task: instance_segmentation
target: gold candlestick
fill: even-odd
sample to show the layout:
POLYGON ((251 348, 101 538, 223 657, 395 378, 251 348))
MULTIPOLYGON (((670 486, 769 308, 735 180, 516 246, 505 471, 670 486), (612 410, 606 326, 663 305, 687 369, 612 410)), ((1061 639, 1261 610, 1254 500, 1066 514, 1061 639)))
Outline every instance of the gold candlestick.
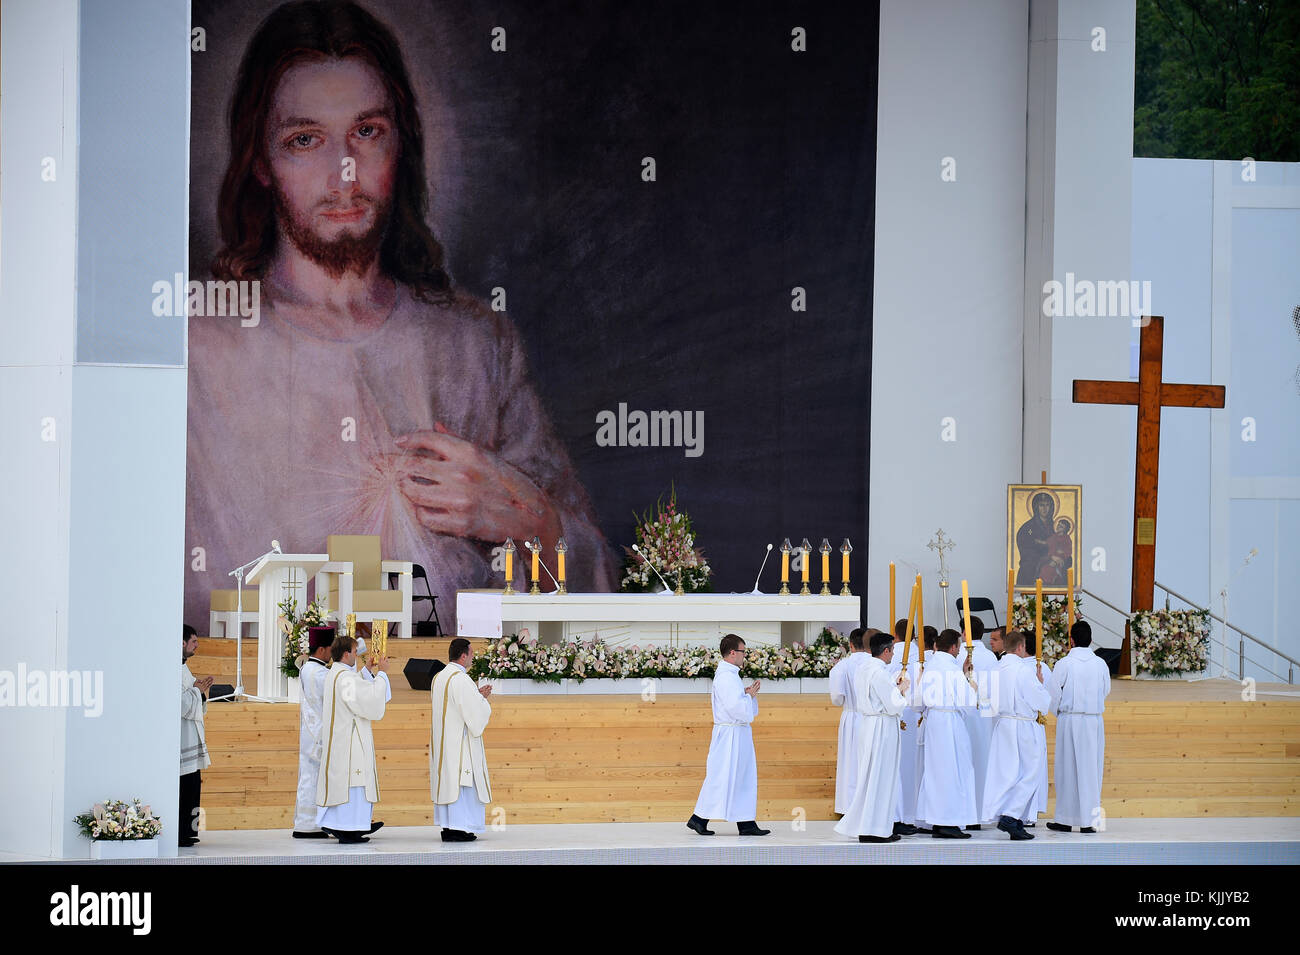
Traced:
POLYGON ((532 583, 529 591, 530 595, 540 595, 540 590, 538 580, 540 573, 540 559, 541 545, 539 536, 535 536, 532 540, 527 543, 528 548, 532 554, 531 569, 532 575, 532 583))
POLYGON ((812 595, 809 587, 810 563, 812 547, 807 538, 804 538, 800 544, 802 559, 801 580, 802 584, 800 592, 800 595, 812 595))
MULTIPOLYGON (((843 585, 839 595, 843 596, 852 596, 849 586, 849 556, 852 550, 852 547, 848 538, 845 538, 840 548, 842 559, 842 571, 843 585)), ((891 618, 893 609, 892 598, 891 594, 891 618)), ((890 626, 893 626, 892 621, 890 626)))
POLYGON ((790 557, 792 547, 789 539, 785 538, 782 543, 780 549, 782 556, 781 585, 779 595, 786 596, 790 594, 788 585, 789 579, 790 557))
POLYGON ((505 587, 503 591, 503 595, 512 595, 516 593, 513 587, 513 559, 516 552, 516 546, 512 538, 508 538, 504 545, 505 561, 505 587))
POLYGON ((561 595, 567 595, 566 564, 566 556, 568 549, 565 539, 562 536, 557 542, 555 549, 557 556, 558 570, 557 593, 561 595))
POLYGON ((829 556, 832 549, 828 539, 824 538, 820 545, 819 550, 822 557, 822 585, 819 595, 826 596, 830 596, 829 581, 830 574, 829 569, 829 556))

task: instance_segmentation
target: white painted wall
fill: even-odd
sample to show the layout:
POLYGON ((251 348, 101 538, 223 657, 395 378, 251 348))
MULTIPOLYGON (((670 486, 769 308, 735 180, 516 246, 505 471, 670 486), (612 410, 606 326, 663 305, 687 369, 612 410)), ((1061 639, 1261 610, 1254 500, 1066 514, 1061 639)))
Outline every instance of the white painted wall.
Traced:
MULTIPOLYGON (((56 858, 86 858, 90 845, 77 834, 71 818, 101 799, 141 797, 164 819, 164 852, 175 852, 179 735, 179 650, 183 544, 186 375, 184 366, 78 365, 73 358, 78 336, 115 335, 117 316, 136 306, 149 313, 148 279, 186 271, 188 92, 188 5, 180 0, 124 0, 115 4, 13 0, 2 7, 3 191, 0 204, 0 446, 5 449, 6 489, 0 508, 8 546, 0 549, 0 601, 10 609, 11 638, 0 643, 0 670, 85 671, 102 675, 101 715, 88 716, 84 708, 0 707, 0 802, 12 809, 0 818, 0 850, 56 858), (84 281, 107 245, 134 264, 134 273, 98 270, 84 281), (44 156, 56 158, 56 180, 40 179, 44 156), (92 148, 112 140, 113 150, 92 148)), ((159 319, 137 354, 121 348, 118 360, 156 361, 159 347, 183 361, 186 324, 183 319, 159 319)))
POLYGON ((1026 0, 962 3, 951 0, 881 0, 872 379, 869 582, 865 618, 873 627, 888 628, 888 562, 898 567, 897 616, 906 615, 910 581, 919 567, 927 580, 925 620, 943 626, 935 553, 925 546, 939 527, 957 543, 949 561, 953 587, 948 602, 953 625, 961 578, 969 578, 972 596, 991 596, 1002 618, 1005 599, 1005 485, 1019 481, 1022 409, 1021 344, 1024 261, 1026 94, 1028 9, 1026 0), (940 181, 943 157, 956 160, 956 182, 940 181), (957 441, 941 440, 944 418, 955 418, 957 441))

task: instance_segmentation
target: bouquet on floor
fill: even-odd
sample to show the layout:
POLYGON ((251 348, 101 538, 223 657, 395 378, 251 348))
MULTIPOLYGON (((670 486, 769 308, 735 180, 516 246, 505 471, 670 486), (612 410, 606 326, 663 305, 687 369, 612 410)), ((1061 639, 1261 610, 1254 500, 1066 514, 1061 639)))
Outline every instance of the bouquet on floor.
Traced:
POLYGON ((662 588, 662 584, 646 560, 656 566, 673 589, 679 585, 685 593, 706 592, 712 590, 710 579, 712 571, 701 549, 696 547, 691 518, 684 512, 679 510, 674 487, 666 507, 661 500, 656 503, 654 514, 634 515, 636 522, 635 535, 641 554, 631 548, 624 548, 627 556, 620 588, 624 592, 652 592, 662 588))
MULTIPOLYGON (((1043 602, 1043 627, 1045 634, 1042 652, 1042 659, 1052 667, 1069 652, 1069 645, 1065 596, 1049 596, 1045 594, 1043 602)), ((1034 629, 1036 620, 1036 598, 1032 593, 1017 595, 1014 600, 1011 629, 1029 632, 1034 629)), ((1074 619, 1079 620, 1079 599, 1074 597, 1074 619)))
POLYGON ((279 668, 288 678, 297 678, 310 653, 309 628, 328 624, 328 616, 322 603, 318 600, 312 602, 299 614, 295 597, 288 597, 278 605, 280 612, 279 625, 286 638, 285 646, 279 668))
POLYGON ((149 805, 144 805, 138 798, 129 803, 124 801, 107 799, 94 805, 90 811, 76 816, 73 821, 79 828, 81 834, 93 840, 137 840, 152 839, 163 830, 160 818, 153 815, 149 805))
POLYGON ((1139 611, 1133 615, 1131 626, 1135 670, 1157 676, 1169 676, 1180 673, 1200 673, 1208 667, 1210 626, 1208 610, 1165 610, 1139 611))

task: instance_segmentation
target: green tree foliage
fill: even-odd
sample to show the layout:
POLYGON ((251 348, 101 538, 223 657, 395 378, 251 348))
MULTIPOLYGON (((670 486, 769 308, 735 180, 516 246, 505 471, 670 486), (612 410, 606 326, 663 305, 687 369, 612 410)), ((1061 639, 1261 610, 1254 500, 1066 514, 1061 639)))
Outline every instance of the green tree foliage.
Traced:
POLYGON ((1300 161, 1300 1, 1289 0, 1137 0, 1134 154, 1141 157, 1216 159, 1240 159, 1248 156, 1260 161, 1300 161))

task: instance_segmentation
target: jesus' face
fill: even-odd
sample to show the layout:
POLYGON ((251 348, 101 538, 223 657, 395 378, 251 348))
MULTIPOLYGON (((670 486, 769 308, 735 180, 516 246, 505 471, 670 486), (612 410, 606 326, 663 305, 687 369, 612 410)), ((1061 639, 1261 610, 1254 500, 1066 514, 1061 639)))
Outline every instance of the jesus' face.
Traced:
POLYGON ((258 165, 258 177, 274 190, 280 232, 303 254, 336 278, 349 271, 360 274, 373 260, 383 240, 394 189, 400 144, 391 102, 379 72, 361 58, 349 58, 299 62, 286 70, 278 83, 267 118, 265 162, 258 165))

